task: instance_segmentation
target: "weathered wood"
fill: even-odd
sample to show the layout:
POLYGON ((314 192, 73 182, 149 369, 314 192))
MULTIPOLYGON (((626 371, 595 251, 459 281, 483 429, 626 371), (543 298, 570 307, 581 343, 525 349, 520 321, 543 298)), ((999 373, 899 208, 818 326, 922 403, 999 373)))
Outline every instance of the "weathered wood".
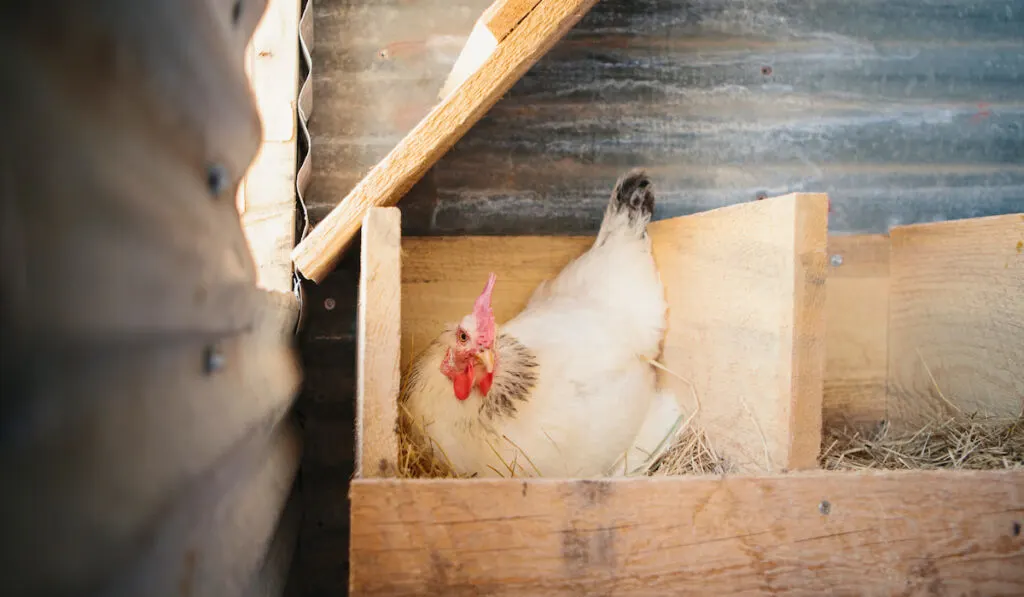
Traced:
POLYGON ((267 294, 257 306, 260 317, 253 331, 219 341, 206 338, 97 346, 82 350, 36 350, 18 388, 32 409, 6 424, 0 462, 7 484, 19 490, 4 495, 0 519, 6 535, 2 569, 7 583, 16 594, 31 587, 68 588, 97 580, 125 563, 137 552, 137 545, 177 493, 202 476, 240 439, 273 425, 288 410, 301 379, 290 343, 297 309, 293 294, 267 294))
POLYGON ((886 235, 836 235, 829 237, 828 248, 830 259, 827 284, 826 319, 826 364, 823 403, 824 424, 846 424, 861 425, 878 423, 886 417, 886 398, 889 309, 889 267, 890 241, 886 235))
POLYGON ((820 448, 822 391, 824 365, 827 202, 826 195, 798 194, 652 223, 649 228, 668 303, 668 325, 661 361, 674 373, 661 378, 690 409, 700 409, 696 420, 718 452, 740 471, 775 471, 816 467, 820 448))
POLYGON ((395 432, 398 419, 397 400, 401 382, 400 378, 402 297, 401 282, 402 263, 401 254, 401 214, 397 207, 385 208, 372 208, 367 212, 362 226, 358 324, 356 452, 356 474, 362 477, 389 476, 397 471, 398 442, 395 432))
POLYGON ((247 50, 247 62, 251 61, 250 79, 262 123, 263 137, 260 149, 246 175, 244 183, 244 208, 242 220, 244 231, 257 268, 257 282, 261 287, 286 292, 292 290, 293 270, 290 254, 295 242, 297 112, 299 55, 298 32, 300 0, 271 0, 247 50))
POLYGON ((893 228, 892 239, 888 361, 889 381, 887 415, 894 424, 918 428, 924 423, 961 411, 991 416, 1018 416, 1024 409, 1024 213, 985 218, 893 228))
POLYGON ((502 42, 478 70, 446 97, 377 165, 359 183, 317 227, 293 249, 292 257, 297 269, 308 279, 320 282, 333 267, 361 224, 363 216, 370 207, 394 205, 460 137, 476 123, 525 72, 592 7, 596 0, 542 0, 502 42))
POLYGON ((279 521, 269 548, 258 572, 254 575, 245 592, 245 597, 281 597, 285 595, 296 546, 302 514, 300 496, 293 490, 279 521))
POLYGON ((352 518, 350 595, 558 595, 603 594, 642 595, 699 594, 957 594, 1013 595, 1024 591, 1024 540, 1017 531, 1024 508, 1024 470, 990 472, 797 473, 776 477, 678 478, 602 481, 421 481, 355 480, 351 487, 352 518))
POLYGON ((4 34, 0 40, 0 68, 4 82, 4 130, 9 140, 0 157, 5 169, 3 192, 3 282, 5 335, 17 333, 72 343, 161 334, 233 334, 253 325, 256 305, 255 272, 234 204, 235 190, 259 145, 259 124, 240 59, 250 28, 244 28, 262 2, 244 3, 238 24, 231 23, 231 5, 220 2, 161 3, 106 0, 104 9, 66 1, 33 4, 17 10, 3 9, 4 34))
POLYGON ((176 597, 183 594, 198 597, 242 597, 266 555, 279 515, 283 510, 299 461, 301 447, 298 432, 289 422, 275 430, 272 439, 266 434, 257 434, 245 439, 213 471, 175 500, 158 525, 149 532, 159 537, 159 542, 139 541, 137 547, 139 552, 132 563, 99 593, 104 597, 135 597, 142 594, 153 597, 176 597))

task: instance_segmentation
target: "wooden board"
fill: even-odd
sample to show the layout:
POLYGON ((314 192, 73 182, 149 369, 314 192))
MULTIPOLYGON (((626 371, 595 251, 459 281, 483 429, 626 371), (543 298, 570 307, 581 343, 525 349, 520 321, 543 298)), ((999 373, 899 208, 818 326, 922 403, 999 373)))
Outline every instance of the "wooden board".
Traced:
POLYGON ((827 200, 825 195, 795 194, 652 223, 650 231, 669 306, 668 327, 661 361, 685 382, 672 375, 661 376, 688 408, 695 409, 693 392, 699 401, 698 422, 717 451, 740 471, 777 471, 816 467, 820 444, 824 355, 827 200))
POLYGON ((682 478, 594 481, 427 481, 355 480, 350 491, 352 510, 350 595, 356 596, 449 595, 745 595, 758 594, 837 595, 948 594, 1014 595, 1024 593, 1024 537, 1020 532, 1024 506, 1024 470, 992 472, 812 472, 770 477, 682 478))
POLYGON ((397 423, 397 399, 400 387, 401 294, 401 215, 398 208, 371 208, 363 219, 358 316, 356 458, 356 474, 363 477, 393 475, 397 469, 398 446, 395 431, 397 423))
POLYGON ((264 288, 286 292, 292 290, 293 270, 290 254, 295 242, 297 121, 296 106, 298 92, 299 66, 298 28, 300 0, 269 0, 264 17, 260 22, 246 51, 246 65, 262 123, 263 137, 259 152, 250 167, 243 182, 243 198, 242 221, 248 243, 256 264, 258 284, 264 288))
POLYGON ((98 594, 104 597, 177 597, 184 595, 201 597, 251 597, 245 590, 260 569, 287 498, 299 463, 301 443, 298 429, 289 420, 273 431, 273 436, 255 434, 246 438, 213 470, 186 492, 176 497, 154 530, 160 541, 139 541, 136 557, 121 573, 98 594))
POLYGON ((1018 416, 1024 409, 1024 213, 896 228, 892 229, 891 288, 889 327, 889 375, 888 416, 894 423, 914 427, 957 411, 1002 416, 1018 416))
POLYGON ((826 361, 823 404, 824 424, 873 424, 885 419, 886 403, 888 318, 889 296, 889 238, 885 235, 831 235, 828 241, 830 264, 828 269, 826 311, 826 361))

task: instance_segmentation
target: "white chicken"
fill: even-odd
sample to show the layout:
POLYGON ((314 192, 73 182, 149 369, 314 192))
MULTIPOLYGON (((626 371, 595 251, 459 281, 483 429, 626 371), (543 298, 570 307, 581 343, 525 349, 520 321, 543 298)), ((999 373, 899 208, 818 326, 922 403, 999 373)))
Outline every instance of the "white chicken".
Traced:
POLYGON ((502 326, 497 326, 490 305, 496 279, 492 272, 471 313, 442 332, 415 360, 401 398, 405 413, 412 418, 414 437, 460 475, 495 476, 591 477, 611 474, 637 440, 642 427, 662 433, 673 425, 659 404, 656 373, 648 360, 658 356, 666 322, 666 303, 661 280, 653 259, 647 225, 653 213, 654 197, 650 180, 642 170, 632 170, 617 181, 593 246, 554 277, 538 286, 523 311, 502 326), (660 418, 652 425, 644 422, 648 416, 660 418))

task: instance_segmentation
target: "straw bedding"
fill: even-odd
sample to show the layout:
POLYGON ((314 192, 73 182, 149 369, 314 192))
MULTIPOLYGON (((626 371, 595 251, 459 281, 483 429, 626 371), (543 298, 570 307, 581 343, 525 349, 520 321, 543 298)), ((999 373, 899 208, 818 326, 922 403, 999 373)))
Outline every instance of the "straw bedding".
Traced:
MULTIPOLYGON (((978 416, 961 415, 928 425, 913 433, 897 433, 885 422, 869 430, 848 426, 828 427, 824 428, 820 465, 827 470, 900 469, 955 469, 988 470, 1024 467, 1024 415, 1012 418, 986 418, 978 416)), ((673 445, 651 468, 649 475, 721 475, 731 472, 728 463, 716 454, 703 432, 691 426, 680 433, 673 445)), ((437 450, 419 451, 408 439, 408 418, 403 418, 399 468, 401 477, 455 477, 444 464, 444 456, 437 450)))

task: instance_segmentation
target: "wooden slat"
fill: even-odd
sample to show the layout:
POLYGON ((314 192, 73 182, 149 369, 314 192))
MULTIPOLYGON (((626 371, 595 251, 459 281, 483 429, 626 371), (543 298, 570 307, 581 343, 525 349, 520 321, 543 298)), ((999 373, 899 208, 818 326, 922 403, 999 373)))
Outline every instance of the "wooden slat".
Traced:
POLYGON ((668 327, 661 361, 685 382, 670 374, 662 377, 689 408, 694 408, 693 391, 701 404, 697 420, 718 452, 740 471, 773 471, 816 467, 820 445, 824 352, 827 201, 826 195, 796 194, 652 223, 650 227, 655 255, 669 303, 668 327))
POLYGON ((400 386, 401 326, 402 307, 401 298, 401 215, 398 208, 370 208, 364 219, 362 235, 358 321, 357 385, 356 474, 363 477, 386 476, 396 472, 398 446, 395 431, 397 420, 397 398, 400 386))
POLYGON ((254 33, 251 44, 247 49, 247 61, 251 83, 262 123, 263 142, 244 180, 244 206, 242 221, 248 243, 257 267, 257 280, 260 286, 271 290, 288 291, 292 288, 293 271, 290 255, 295 241, 296 190, 297 97, 298 93, 299 63, 298 30, 300 0, 270 0, 264 17, 254 33))
POLYGON ((260 317, 252 331, 219 342, 205 338, 96 347, 80 351, 43 352, 32 367, 51 375, 30 379, 24 396, 34 409, 8 427, 0 459, 7 486, 19 489, 3 495, 0 523, 9 541, 24 542, 23 548, 4 555, 2 569, 15 595, 29 586, 60 588, 81 586, 126 565, 153 524, 179 493, 216 466, 222 457, 243 438, 264 433, 285 415, 300 384, 300 371, 291 345, 298 304, 293 294, 263 292, 257 311, 260 317))
POLYGON ((355 480, 350 491, 352 507, 350 595, 452 595, 665 595, 836 594, 840 595, 949 594, 1015 595, 1024 592, 1024 539, 1018 530, 1024 510, 1024 470, 989 472, 812 472, 770 477, 672 478, 602 481, 425 481, 355 480))
POLYGON ((139 541, 137 558, 101 592, 102 597, 177 597, 184 594, 194 597, 242 597, 266 555, 279 517, 284 508, 299 461, 301 445, 298 429, 289 422, 279 426, 269 441, 267 435, 255 435, 245 440, 213 471, 180 496, 164 514, 154 531, 161 539, 157 542, 139 541))
POLYGON ((362 180, 294 250, 292 256, 297 269, 309 279, 319 282, 328 274, 357 231, 369 207, 394 205, 512 86, 546 52, 592 7, 596 0, 542 0, 504 40, 478 70, 444 99, 378 164, 362 180))
POLYGON ((282 597, 286 590, 299 532, 302 515, 302 503, 298 491, 294 489, 284 509, 265 557, 259 569, 249 583, 244 597, 282 597))
POLYGON ((885 235, 842 235, 830 237, 828 243, 830 262, 827 283, 826 320, 826 362, 823 404, 823 417, 826 424, 873 424, 885 419, 887 367, 889 290, 889 238, 885 235))
POLYGON ((892 242, 888 364, 889 376, 888 416, 894 423, 914 427, 959 410, 983 415, 1016 416, 1024 409, 1024 213, 894 228, 891 232, 892 242))

